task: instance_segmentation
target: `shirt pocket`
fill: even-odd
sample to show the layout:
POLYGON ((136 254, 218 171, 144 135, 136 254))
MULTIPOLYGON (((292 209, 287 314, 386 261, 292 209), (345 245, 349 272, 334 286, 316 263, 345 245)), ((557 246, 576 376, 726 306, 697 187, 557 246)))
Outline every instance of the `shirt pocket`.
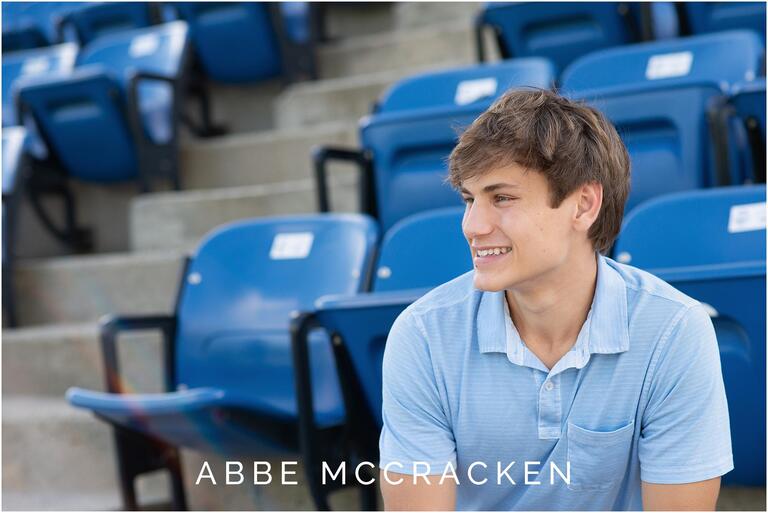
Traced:
POLYGON ((572 490, 582 491, 598 491, 610 489, 617 481, 623 479, 626 471, 634 428, 634 420, 628 424, 618 429, 611 431, 595 431, 586 429, 569 422, 568 427, 568 460, 571 466, 571 478, 568 488, 572 490))

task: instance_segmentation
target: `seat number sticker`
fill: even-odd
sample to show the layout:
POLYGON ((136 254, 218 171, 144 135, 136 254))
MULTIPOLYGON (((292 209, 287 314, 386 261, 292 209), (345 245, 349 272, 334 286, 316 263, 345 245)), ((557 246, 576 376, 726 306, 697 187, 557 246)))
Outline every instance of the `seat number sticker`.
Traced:
POLYGON ((274 260, 303 259, 307 257, 310 253, 314 238, 314 234, 310 232, 300 232, 298 233, 285 233, 277 234, 273 240, 270 252, 270 258, 274 260))
POLYGON ((34 75, 42 73, 48 71, 50 65, 49 61, 47 57, 35 57, 27 60, 22 66, 21 75, 34 75))
POLYGON ((158 49, 160 44, 159 37, 155 34, 143 34, 145 35, 138 36, 132 39, 129 51, 130 56, 134 58, 138 58, 154 54, 158 49))
POLYGON ((466 105, 474 102, 480 99, 495 95, 498 86, 496 78, 491 77, 481 79, 467 80, 460 82, 457 87, 454 100, 457 105, 466 105))
POLYGON ((648 80, 652 80, 676 77, 685 76, 689 74, 692 66, 693 56, 691 52, 687 51, 651 56, 648 62, 645 75, 648 80))
POLYGON ((766 229, 766 202, 737 205, 731 206, 728 224, 728 233, 736 233, 750 231, 762 230, 766 229))

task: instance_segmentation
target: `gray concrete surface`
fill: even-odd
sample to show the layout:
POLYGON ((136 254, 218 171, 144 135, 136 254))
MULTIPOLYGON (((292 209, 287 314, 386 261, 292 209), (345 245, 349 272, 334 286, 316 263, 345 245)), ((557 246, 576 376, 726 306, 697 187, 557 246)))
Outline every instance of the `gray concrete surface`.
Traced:
POLYGON ((171 312, 173 306, 182 262, 182 254, 166 251, 137 254, 115 254, 57 258, 25 261, 18 265, 15 276, 18 293, 17 302, 18 315, 22 325, 32 325, 97 321, 102 315, 115 313, 122 314, 155 313, 171 312))
MULTIPOLYGON (((132 248, 137 251, 161 249, 190 249, 196 247, 203 236, 214 228, 234 220, 269 216, 317 213, 317 207, 314 180, 304 179, 265 185, 173 193, 146 195, 133 202, 131 213, 132 248)), ((346 176, 331 181, 331 193, 338 211, 357 211, 357 176, 346 176)))

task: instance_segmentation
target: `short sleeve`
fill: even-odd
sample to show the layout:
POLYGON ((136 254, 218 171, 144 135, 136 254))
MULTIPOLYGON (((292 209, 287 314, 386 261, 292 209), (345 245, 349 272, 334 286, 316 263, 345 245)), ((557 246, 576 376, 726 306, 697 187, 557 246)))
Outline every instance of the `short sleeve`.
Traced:
POLYGON ((649 483, 668 484, 690 483, 718 477, 733 469, 728 411, 717 342, 712 322, 703 307, 696 305, 685 311, 660 348, 653 373, 639 441, 639 455, 642 480, 649 483))
POLYGON ((441 474, 450 462, 455 468, 456 458, 455 440, 441 400, 426 336, 408 309, 396 320, 388 337, 383 360, 383 427, 380 438, 380 467, 391 472, 413 474, 414 462, 420 462, 419 470, 424 471, 424 463, 429 464, 429 474, 441 474))

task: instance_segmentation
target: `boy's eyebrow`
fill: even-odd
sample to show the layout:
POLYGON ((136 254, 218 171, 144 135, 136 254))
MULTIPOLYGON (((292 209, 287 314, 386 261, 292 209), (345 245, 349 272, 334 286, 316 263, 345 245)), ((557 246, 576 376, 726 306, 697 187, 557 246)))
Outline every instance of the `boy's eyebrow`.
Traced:
MULTIPOLYGON (((500 189, 509 188, 516 188, 520 187, 516 184, 508 183, 496 183, 488 185, 483 188, 483 192, 488 193, 493 192, 500 189)), ((464 194, 472 194, 468 190, 461 186, 460 192, 464 194)))

